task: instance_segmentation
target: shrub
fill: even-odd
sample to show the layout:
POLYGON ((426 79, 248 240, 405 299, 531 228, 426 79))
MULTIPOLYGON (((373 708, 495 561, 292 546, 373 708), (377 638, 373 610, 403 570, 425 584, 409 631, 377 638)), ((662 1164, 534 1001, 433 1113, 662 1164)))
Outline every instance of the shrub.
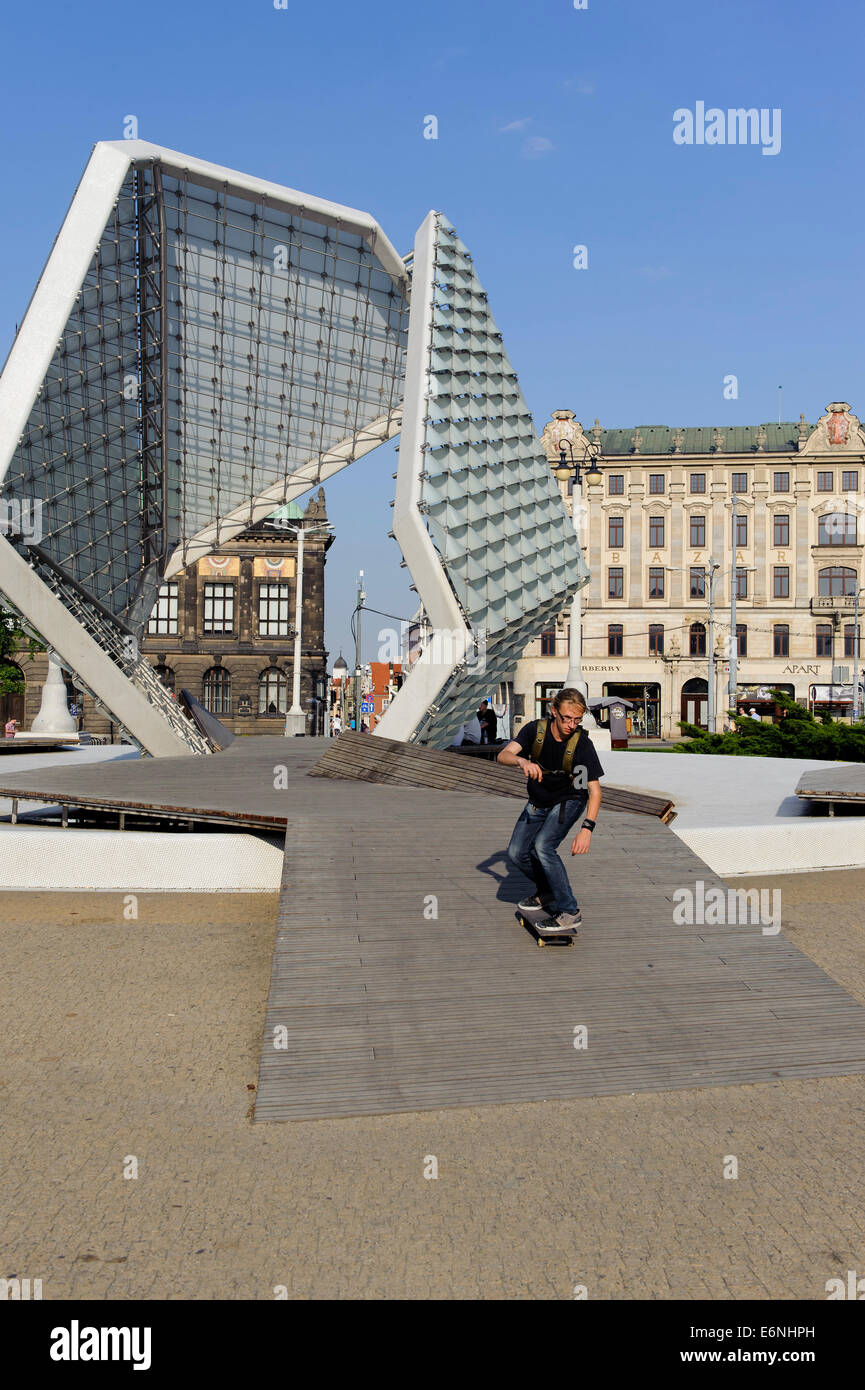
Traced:
POLYGON ((741 717, 731 710, 727 713, 738 722, 736 732, 713 734, 684 721, 678 722, 683 735, 691 741, 679 746, 676 751, 689 754, 721 754, 731 756, 749 756, 803 758, 821 760, 865 761, 865 722, 849 725, 824 714, 817 719, 785 693, 775 689, 772 695, 781 712, 779 723, 768 724, 741 717))

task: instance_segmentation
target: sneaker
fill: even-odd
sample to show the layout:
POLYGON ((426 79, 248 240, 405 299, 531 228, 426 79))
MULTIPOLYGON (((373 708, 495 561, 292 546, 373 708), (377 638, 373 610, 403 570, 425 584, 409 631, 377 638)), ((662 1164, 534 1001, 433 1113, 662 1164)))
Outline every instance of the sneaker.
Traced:
POLYGON ((531 912, 541 910, 551 912, 553 911, 551 904, 542 902, 536 895, 518 903, 518 910, 525 912, 531 912))
POLYGON ((581 914, 579 908, 575 914, 563 913, 538 923, 538 929, 545 934, 566 933, 575 932, 577 926, 581 924, 581 914))

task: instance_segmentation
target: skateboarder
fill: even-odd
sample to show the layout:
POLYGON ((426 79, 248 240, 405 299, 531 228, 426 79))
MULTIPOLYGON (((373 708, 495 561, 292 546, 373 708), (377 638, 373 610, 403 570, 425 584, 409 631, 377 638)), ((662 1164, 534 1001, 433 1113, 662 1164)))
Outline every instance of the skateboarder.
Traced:
POLYGON ((500 763, 519 766, 526 773, 528 802, 515 826, 508 849, 509 860, 535 883, 536 894, 519 903, 519 910, 537 916, 539 909, 547 909, 550 917, 538 923, 539 929, 546 934, 574 932, 582 917, 557 848, 587 807, 588 814, 571 843, 571 855, 588 853, 601 799, 600 778, 604 773, 587 732, 579 728, 586 711, 585 699, 577 689, 563 688, 553 698, 550 720, 528 722, 497 756, 500 763))

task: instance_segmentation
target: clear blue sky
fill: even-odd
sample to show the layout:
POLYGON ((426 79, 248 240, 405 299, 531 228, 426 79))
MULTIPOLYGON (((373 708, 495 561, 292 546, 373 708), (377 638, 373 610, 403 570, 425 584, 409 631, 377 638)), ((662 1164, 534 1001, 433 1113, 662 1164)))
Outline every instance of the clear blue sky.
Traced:
MULTIPOLYGON (((777 386, 783 384, 784 418, 816 418, 829 400, 846 399, 863 416, 863 7, 852 0, 725 0, 592 0, 580 11, 568 0, 439 0, 434 4, 290 0, 282 11, 269 0, 151 0, 145 5, 40 3, 7 7, 3 24, 4 79, 0 93, 0 243, 0 355, 4 357, 94 141, 122 138, 124 116, 137 115, 140 137, 372 212, 403 254, 430 207, 445 212, 472 253, 539 429, 553 408, 572 408, 583 422, 613 426, 760 423, 777 417, 777 386), (675 144, 673 112, 714 107, 781 108, 781 150, 764 156, 759 146, 675 144), (723 377, 738 375, 739 399, 723 399, 723 377), (573 269, 574 245, 588 246, 588 269, 573 269), (423 139, 424 116, 438 117, 438 140, 423 139)), ((331 480, 326 493, 337 536, 327 568, 327 638, 333 661, 341 647, 350 656, 349 621, 357 569, 365 569, 369 604, 402 615, 414 607, 390 528, 395 451, 391 444, 331 480)), ((377 622, 366 619, 364 659, 375 656, 377 622)))

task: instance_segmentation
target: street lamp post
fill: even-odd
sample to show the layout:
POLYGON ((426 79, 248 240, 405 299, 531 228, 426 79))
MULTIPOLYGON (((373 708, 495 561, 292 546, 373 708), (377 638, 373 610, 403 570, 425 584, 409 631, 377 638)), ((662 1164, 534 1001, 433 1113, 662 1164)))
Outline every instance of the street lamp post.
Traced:
POLYGON ((860 646, 859 623, 859 594, 865 591, 857 585, 854 606, 854 674, 853 695, 854 699, 853 710, 854 722, 858 722, 861 715, 860 686, 860 646))
MULTIPOLYGON (((560 460, 554 471, 558 482, 572 481, 571 515, 577 544, 582 553, 581 526, 583 466, 587 477, 593 480, 600 478, 601 471, 597 463, 597 445, 587 440, 581 461, 574 458, 573 445, 571 439, 563 439, 559 445, 560 460), (570 461, 566 456, 566 449, 570 455, 570 461)), ((580 690, 584 698, 588 700, 588 690, 582 675, 581 657, 582 598, 579 589, 573 597, 571 605, 569 640, 569 665, 565 685, 580 690)))
POLYGON ((710 555, 709 560, 709 620, 708 643, 708 732, 716 733, 715 698, 715 681, 714 622, 714 585, 716 573, 721 565, 710 555))
POLYGON ((286 716, 284 731, 286 737, 306 735, 306 716, 300 704, 302 647, 303 558, 305 535, 327 535, 333 531, 329 522, 319 522, 306 527, 301 522, 297 525, 291 525, 281 516, 278 521, 269 523, 279 530, 288 530, 294 533, 297 539, 297 569, 292 701, 286 716))

